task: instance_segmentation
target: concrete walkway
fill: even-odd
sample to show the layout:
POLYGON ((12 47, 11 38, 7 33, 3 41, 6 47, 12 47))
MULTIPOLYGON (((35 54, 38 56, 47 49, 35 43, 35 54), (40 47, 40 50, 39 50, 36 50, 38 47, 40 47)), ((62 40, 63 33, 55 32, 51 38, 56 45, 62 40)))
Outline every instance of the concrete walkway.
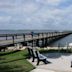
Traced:
POLYGON ((37 61, 35 59, 35 62, 32 62, 32 59, 28 60, 29 62, 33 64, 33 65, 37 68, 31 71, 32 72, 41 72, 39 71, 44 72, 72 72, 72 68, 69 66, 71 66, 72 54, 68 54, 54 53, 49 53, 44 55, 47 56, 48 59, 46 59, 52 63, 46 64, 42 63, 44 62, 40 62, 40 63, 37 67, 36 65, 37 61))
POLYGON ((55 71, 43 69, 37 69, 39 68, 33 70, 30 72, 55 72, 55 71))

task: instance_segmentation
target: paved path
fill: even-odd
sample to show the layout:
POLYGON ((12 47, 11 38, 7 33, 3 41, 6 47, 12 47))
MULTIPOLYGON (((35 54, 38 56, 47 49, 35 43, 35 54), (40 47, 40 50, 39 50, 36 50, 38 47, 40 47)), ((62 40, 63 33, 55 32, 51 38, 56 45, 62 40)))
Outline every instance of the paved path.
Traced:
POLYGON ((55 72, 55 71, 43 69, 35 69, 30 72, 55 72))
POLYGON ((33 62, 34 63, 31 62, 32 60, 30 58, 29 63, 30 61, 36 68, 36 69, 30 72, 41 72, 39 71, 44 72, 72 72, 72 68, 69 66, 71 66, 72 54, 67 54, 53 53, 48 53, 50 54, 46 54, 46 55, 48 59, 46 59, 52 63, 46 64, 45 64, 41 62, 40 62, 39 66, 36 66, 37 61, 33 62))

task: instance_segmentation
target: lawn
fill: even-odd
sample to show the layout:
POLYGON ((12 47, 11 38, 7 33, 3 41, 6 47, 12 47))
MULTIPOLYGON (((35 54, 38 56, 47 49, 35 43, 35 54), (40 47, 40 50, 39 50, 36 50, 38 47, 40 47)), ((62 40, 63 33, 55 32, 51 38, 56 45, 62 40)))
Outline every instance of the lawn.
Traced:
POLYGON ((0 52, 0 72, 29 72, 36 67, 34 67, 34 66, 29 63, 26 59, 27 59, 27 53, 28 55, 27 50, 22 50, 24 51, 19 51, 5 52, 0 52))
MULTIPOLYGON (((29 72, 36 67, 34 67, 34 66, 27 61, 28 54, 27 50, 21 50, 23 51, 16 50, 18 51, 4 52, 0 52, 0 72, 29 72)), ((40 53, 53 53, 57 52, 68 53, 72 53, 72 51, 70 50, 59 50, 61 51, 53 49, 51 50, 52 49, 48 50, 50 49, 46 50, 42 49, 38 51, 42 52, 40 53)))
POLYGON ((41 52, 39 53, 58 53, 56 52, 61 53, 72 53, 72 50, 70 49, 45 49, 41 48, 39 51, 41 52))

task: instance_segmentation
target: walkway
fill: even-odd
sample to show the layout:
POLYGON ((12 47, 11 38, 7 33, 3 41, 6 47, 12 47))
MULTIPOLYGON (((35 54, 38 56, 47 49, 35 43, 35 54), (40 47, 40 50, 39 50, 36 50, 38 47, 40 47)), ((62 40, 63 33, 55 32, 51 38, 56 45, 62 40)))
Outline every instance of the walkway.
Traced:
POLYGON ((49 54, 44 54, 46 55, 48 59, 46 59, 52 63, 50 63, 45 65, 45 64, 41 62, 39 65, 40 66, 36 66, 37 61, 36 60, 33 64, 31 61, 33 60, 29 59, 31 60, 27 60, 32 63, 32 64, 37 68, 30 72, 41 72, 39 71, 44 72, 72 72, 72 68, 69 66, 71 66, 72 54, 68 54, 54 53, 47 53, 49 54))
POLYGON ((55 72, 55 71, 43 69, 37 69, 39 68, 33 70, 30 72, 55 72))

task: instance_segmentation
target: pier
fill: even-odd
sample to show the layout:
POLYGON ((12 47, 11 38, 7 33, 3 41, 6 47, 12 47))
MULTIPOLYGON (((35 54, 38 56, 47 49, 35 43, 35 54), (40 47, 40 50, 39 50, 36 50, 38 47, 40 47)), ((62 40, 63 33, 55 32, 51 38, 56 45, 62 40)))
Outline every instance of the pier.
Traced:
POLYGON ((23 46, 27 46, 30 42, 31 46, 45 47, 54 42, 62 38, 66 37, 66 36, 71 34, 71 32, 45 32, 43 33, 29 33, 15 34, 0 34, 0 38, 5 38, 2 40, 0 40, 0 50, 3 49, 8 48, 6 47, 14 46, 14 45, 19 43, 23 45, 23 46))

